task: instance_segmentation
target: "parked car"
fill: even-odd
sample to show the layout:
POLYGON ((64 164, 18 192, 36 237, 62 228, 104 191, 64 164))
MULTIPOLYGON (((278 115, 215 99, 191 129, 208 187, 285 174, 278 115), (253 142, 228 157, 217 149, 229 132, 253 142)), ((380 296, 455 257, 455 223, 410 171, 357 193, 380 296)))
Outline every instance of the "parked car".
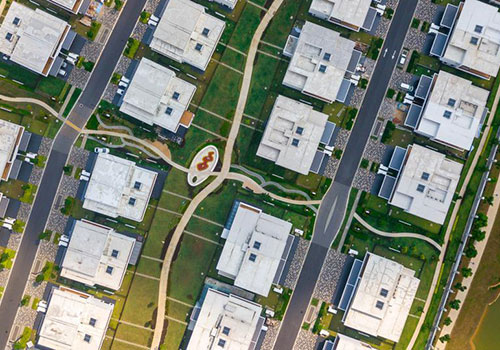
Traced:
POLYGON ((94 150, 95 153, 99 153, 108 154, 110 152, 109 148, 102 148, 96 147, 94 150))

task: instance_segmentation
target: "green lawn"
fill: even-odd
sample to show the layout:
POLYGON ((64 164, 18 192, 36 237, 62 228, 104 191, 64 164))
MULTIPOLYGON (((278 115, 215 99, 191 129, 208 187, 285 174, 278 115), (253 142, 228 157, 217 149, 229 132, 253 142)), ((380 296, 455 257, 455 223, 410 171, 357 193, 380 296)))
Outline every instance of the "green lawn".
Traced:
POLYGON ((56 97, 59 96, 66 85, 64 81, 51 76, 45 78, 41 80, 37 87, 37 90, 50 96, 56 97))
POLYGON ((284 47, 289 33, 296 19, 296 15, 301 5, 301 1, 291 0, 285 0, 282 4, 274 17, 268 26, 265 32, 262 40, 278 46, 284 47))
POLYGON ((146 258, 141 258, 137 266, 137 272, 143 274, 159 278, 161 273, 162 263, 146 258))
POLYGON ((121 319, 128 322, 147 327, 151 325, 157 305, 158 295, 158 281, 135 275, 125 305, 121 319))
POLYGON ((149 331, 141 328, 131 326, 124 324, 119 324, 117 330, 115 334, 116 338, 128 341, 137 344, 145 346, 150 346, 152 340, 153 334, 153 330, 149 331))
POLYGON ((180 323, 169 320, 166 320, 167 329, 165 337, 164 342, 160 349, 163 350, 179 350, 181 342, 183 338, 184 333, 186 329, 186 326, 180 323))
POLYGON ((244 9, 229 42, 229 45, 241 51, 246 53, 249 49, 252 37, 260 22, 262 10, 254 6, 247 4, 244 9))
POLYGON ((161 258, 161 257, 165 242, 168 236, 173 230, 177 224, 179 220, 179 216, 158 210, 157 210, 150 230, 146 239, 146 242, 144 246, 143 253, 145 255, 157 258, 161 258))
POLYGON ((221 233, 223 229, 218 226, 197 218, 193 216, 186 227, 186 231, 208 238, 215 241, 219 241, 221 233))

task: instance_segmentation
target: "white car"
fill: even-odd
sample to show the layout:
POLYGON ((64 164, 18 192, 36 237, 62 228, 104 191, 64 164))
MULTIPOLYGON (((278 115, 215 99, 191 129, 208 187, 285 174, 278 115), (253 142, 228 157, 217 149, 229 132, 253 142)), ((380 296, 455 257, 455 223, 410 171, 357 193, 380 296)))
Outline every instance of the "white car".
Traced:
POLYGON ((122 95, 123 95, 124 91, 124 89, 118 89, 117 92, 117 94, 122 95))
POLYGON ((102 148, 96 147, 94 150, 95 153, 99 153, 108 154, 110 152, 109 148, 102 148))

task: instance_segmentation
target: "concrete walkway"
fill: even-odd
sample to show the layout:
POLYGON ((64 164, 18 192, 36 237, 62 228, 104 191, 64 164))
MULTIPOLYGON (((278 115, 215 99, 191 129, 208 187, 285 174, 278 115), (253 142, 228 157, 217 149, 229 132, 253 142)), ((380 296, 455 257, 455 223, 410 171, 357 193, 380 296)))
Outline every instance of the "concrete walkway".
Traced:
POLYGON ((367 229, 376 234, 384 237, 397 238, 413 238, 425 241, 435 247, 438 251, 442 251, 442 246, 430 238, 424 235, 415 233, 405 232, 386 232, 375 228, 365 221, 359 214, 355 212, 353 216, 357 221, 367 229))
POLYGON ((225 148, 221 171, 211 183, 209 184, 193 198, 177 226, 173 234, 165 256, 160 278, 158 305, 156 324, 151 349, 157 350, 162 342, 162 337, 166 311, 166 300, 168 289, 168 279, 171 265, 174 255, 183 233, 191 217, 200 203, 221 185, 227 177, 231 164, 231 159, 234 146, 239 130, 250 88, 253 71, 254 63, 259 43, 263 34, 269 23, 283 2, 283 0, 275 0, 261 21, 252 38, 245 66, 239 98, 228 139, 225 148))
POLYGON ((43 108, 59 119, 64 122, 65 118, 59 117, 59 113, 53 108, 44 102, 40 100, 32 98, 24 97, 11 97, 3 95, 0 95, 0 100, 8 102, 19 103, 28 103, 37 105, 43 108))
MULTIPOLYGON (((420 332, 428 311, 436 288, 438 283, 448 244, 451 232, 457 219, 458 211, 462 203, 462 199, 458 199, 456 202, 445 234, 444 241, 441 252, 439 256, 432 281, 421 316, 406 350, 412 350, 420 332)), ((478 150, 475 155, 459 193, 459 198, 463 198, 468 184, 476 166, 479 158, 488 138, 488 135, 490 131, 490 124, 488 124, 485 129, 481 137, 480 143, 477 148, 478 150)), ((500 90, 498 90, 488 120, 485 122, 490 123, 497 110, 500 97, 500 90)))

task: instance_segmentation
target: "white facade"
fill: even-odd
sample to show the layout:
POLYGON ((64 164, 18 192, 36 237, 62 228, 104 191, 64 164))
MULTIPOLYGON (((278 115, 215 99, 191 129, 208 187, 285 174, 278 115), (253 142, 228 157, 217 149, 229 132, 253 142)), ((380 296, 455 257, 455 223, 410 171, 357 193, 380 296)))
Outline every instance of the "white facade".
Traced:
POLYGON ((47 0, 61 7, 62 8, 75 14, 78 13, 82 5, 85 1, 86 0, 47 0))
POLYGON ((100 153, 97 158, 84 198, 83 208, 115 218, 119 216, 139 222, 143 220, 156 179, 157 173, 137 166, 134 162, 108 154, 100 153))
POLYGON ((0 179, 6 181, 8 180, 13 163, 16 158, 18 151, 19 144, 24 131, 24 127, 4 120, 0 120, 0 175, 1 175, 0 179))
POLYGON ((196 90, 195 86, 183 80, 176 77, 175 72, 143 57, 125 94, 120 111, 129 115, 149 125, 157 125, 173 132, 177 131, 183 115, 186 111, 196 90))
POLYGON ((160 21, 153 35, 153 39, 150 45, 151 49, 176 61, 189 64, 204 71, 206 68, 219 41, 225 26, 225 22, 219 19, 205 13, 204 7, 189 0, 170 0, 160 21))
POLYGON ((470 150, 474 139, 478 134, 482 119, 486 115, 487 111, 486 105, 489 93, 487 90, 474 86, 470 81, 451 74, 441 70, 438 74, 435 75, 430 94, 416 131, 435 140, 459 149, 470 150))
POLYGON ((440 224, 444 223, 447 213, 455 192, 460 176, 463 167, 460 163, 447 159, 445 155, 421 146, 415 144, 409 146, 407 153, 406 159, 403 164, 403 168, 398 177, 394 191, 389 202, 392 205, 399 207, 412 214, 433 222, 440 224))
POLYGON ((262 310, 261 306, 250 301, 248 301, 232 294, 228 295, 212 289, 208 289, 204 300, 188 345, 186 350, 205 350, 214 349, 237 350, 248 350, 253 349, 252 345, 256 334, 261 331, 258 328, 259 321, 262 310))
POLYGON ((314 111, 312 106, 305 104, 283 96, 279 95, 276 100, 270 116, 263 136, 257 151, 257 155, 274 162, 278 165, 306 175, 309 173, 314 157, 324 131, 329 116, 320 112, 314 111))
POLYGON ((70 25, 64 21, 39 9, 33 10, 14 1, 10 6, 9 10, 0 27, 0 52, 10 57, 10 60, 35 72, 44 76, 48 75, 53 64, 60 51, 65 38, 70 30, 70 25))
POLYGON ((234 9, 238 1, 239 0, 208 0, 214 2, 215 2, 219 4, 227 7, 232 10, 233 9, 234 9))
POLYGON ((333 343, 332 342, 329 348, 326 343, 322 350, 376 350, 370 346, 370 345, 339 333, 338 332, 333 343))
POLYGON ((267 296, 276 274, 293 224, 264 213, 259 209, 246 204, 240 203, 217 265, 219 274, 235 280, 234 285, 260 295, 267 296))
POLYGON ((91 286, 97 285, 114 290, 119 289, 126 273, 130 257, 132 253, 135 243, 135 239, 116 232, 110 228, 99 224, 84 220, 78 220, 75 224, 62 264, 61 276, 91 286))
POLYGON ((353 53, 355 42, 344 38, 340 37, 340 33, 317 25, 310 22, 306 22, 302 29, 294 52, 283 81, 284 85, 300 91, 305 94, 330 103, 336 100, 339 91, 353 53))
POLYGON ((371 0, 313 0, 310 7, 309 11, 312 15, 329 21, 356 31, 359 31, 362 27, 368 14, 371 3, 371 0))
POLYGON ((478 0, 468 0, 460 4, 459 17, 454 27, 445 52, 442 58, 444 62, 476 75, 489 79, 497 75, 500 64, 500 15, 498 8, 478 0))
POLYGON ((412 304, 416 294, 420 281, 414 276, 415 272, 394 261, 376 255, 368 252, 364 260, 360 277, 355 288, 354 294, 344 317, 344 325, 364 333, 398 342, 402 332, 412 304))
POLYGON ((47 310, 40 331, 37 345, 56 350, 98 350, 102 345, 109 322, 110 321, 114 305, 84 293, 64 287, 53 288, 49 301, 47 310))

